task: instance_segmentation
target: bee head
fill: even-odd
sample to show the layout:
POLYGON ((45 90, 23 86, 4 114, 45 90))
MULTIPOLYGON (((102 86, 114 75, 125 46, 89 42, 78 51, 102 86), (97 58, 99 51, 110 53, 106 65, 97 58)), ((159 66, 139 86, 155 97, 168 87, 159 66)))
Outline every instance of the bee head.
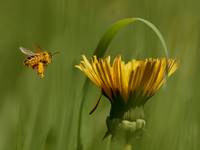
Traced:
POLYGON ((45 52, 47 51, 43 52, 44 61, 48 64, 49 63, 51 63, 52 55, 50 52, 45 52))
POLYGON ((44 51, 46 52, 43 52, 43 57, 44 59, 43 60, 45 64, 47 64, 51 63, 52 59, 52 57, 56 54, 60 52, 53 52, 55 53, 48 52, 44 51))

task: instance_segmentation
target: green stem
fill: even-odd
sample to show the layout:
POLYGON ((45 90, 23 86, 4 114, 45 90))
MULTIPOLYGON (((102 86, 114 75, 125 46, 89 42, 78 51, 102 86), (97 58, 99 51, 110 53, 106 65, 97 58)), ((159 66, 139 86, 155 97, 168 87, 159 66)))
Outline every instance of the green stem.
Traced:
POLYGON ((124 146, 124 150, 132 150, 132 145, 131 144, 127 144, 124 146))
POLYGON ((79 114, 78 118, 79 116, 78 121, 78 128, 77 135, 78 133, 77 138, 77 150, 83 150, 83 146, 81 138, 81 133, 82 119, 83 108, 86 97, 86 96, 88 89, 88 82, 89 84, 88 79, 86 79, 86 82, 85 80, 82 90, 83 88, 83 97, 81 101, 79 112, 79 114))
POLYGON ((107 145, 106 150, 111 150, 111 138, 108 138, 107 143, 107 145))

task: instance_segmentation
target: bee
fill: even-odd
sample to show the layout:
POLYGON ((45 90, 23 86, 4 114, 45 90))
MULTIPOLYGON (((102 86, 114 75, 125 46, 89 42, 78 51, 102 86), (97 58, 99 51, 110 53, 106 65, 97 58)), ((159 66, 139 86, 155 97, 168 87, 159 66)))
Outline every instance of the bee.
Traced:
POLYGON ((46 66, 52 62, 52 56, 58 53, 58 52, 51 53, 51 52, 44 51, 43 52, 41 48, 37 48, 37 52, 34 52, 30 50, 23 47, 19 47, 20 51, 26 55, 27 55, 26 59, 24 61, 24 65, 33 69, 37 71, 37 74, 41 77, 39 78, 43 78, 44 76, 44 71, 46 66))

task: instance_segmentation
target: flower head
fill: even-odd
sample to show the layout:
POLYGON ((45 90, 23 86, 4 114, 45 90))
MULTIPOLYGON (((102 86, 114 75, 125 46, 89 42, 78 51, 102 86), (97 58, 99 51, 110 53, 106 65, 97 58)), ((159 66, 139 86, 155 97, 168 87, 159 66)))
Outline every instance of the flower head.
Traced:
POLYGON ((145 124, 143 106, 149 98, 153 96, 156 92, 163 84, 165 81, 165 79, 175 72, 177 68, 177 63, 175 59, 159 58, 151 58, 143 60, 132 60, 126 63, 122 61, 121 56, 115 57, 112 65, 110 62, 110 56, 103 58, 99 58, 99 59, 95 56, 93 56, 90 62, 83 54, 83 59, 79 65, 75 66, 87 75, 86 76, 102 90, 103 95, 107 97, 110 100, 111 104, 110 116, 107 117, 108 134, 115 135, 116 131, 121 132, 126 134, 130 132, 133 133, 144 128, 145 124))
POLYGON ((100 88, 101 88, 104 95, 113 103, 115 102, 115 98, 120 96, 124 102, 124 103, 128 103, 128 101, 133 100, 137 101, 136 96, 140 100, 139 104, 145 103, 163 84, 165 80, 166 76, 170 76, 177 68, 177 64, 176 60, 163 58, 159 59, 159 58, 155 59, 151 58, 143 60, 132 60, 127 63, 121 60, 121 56, 117 56, 114 60, 112 65, 110 62, 110 56, 103 58, 98 59, 94 55, 90 62, 83 54, 83 59, 79 65, 76 65, 76 67, 86 74, 87 77, 100 88))

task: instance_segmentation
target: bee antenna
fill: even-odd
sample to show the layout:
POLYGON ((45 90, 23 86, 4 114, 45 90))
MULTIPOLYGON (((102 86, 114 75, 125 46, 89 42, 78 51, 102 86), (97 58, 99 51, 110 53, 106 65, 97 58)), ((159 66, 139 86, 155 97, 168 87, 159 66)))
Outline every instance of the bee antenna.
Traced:
POLYGON ((52 55, 59 54, 61 52, 57 51, 55 52, 53 52, 52 55))

